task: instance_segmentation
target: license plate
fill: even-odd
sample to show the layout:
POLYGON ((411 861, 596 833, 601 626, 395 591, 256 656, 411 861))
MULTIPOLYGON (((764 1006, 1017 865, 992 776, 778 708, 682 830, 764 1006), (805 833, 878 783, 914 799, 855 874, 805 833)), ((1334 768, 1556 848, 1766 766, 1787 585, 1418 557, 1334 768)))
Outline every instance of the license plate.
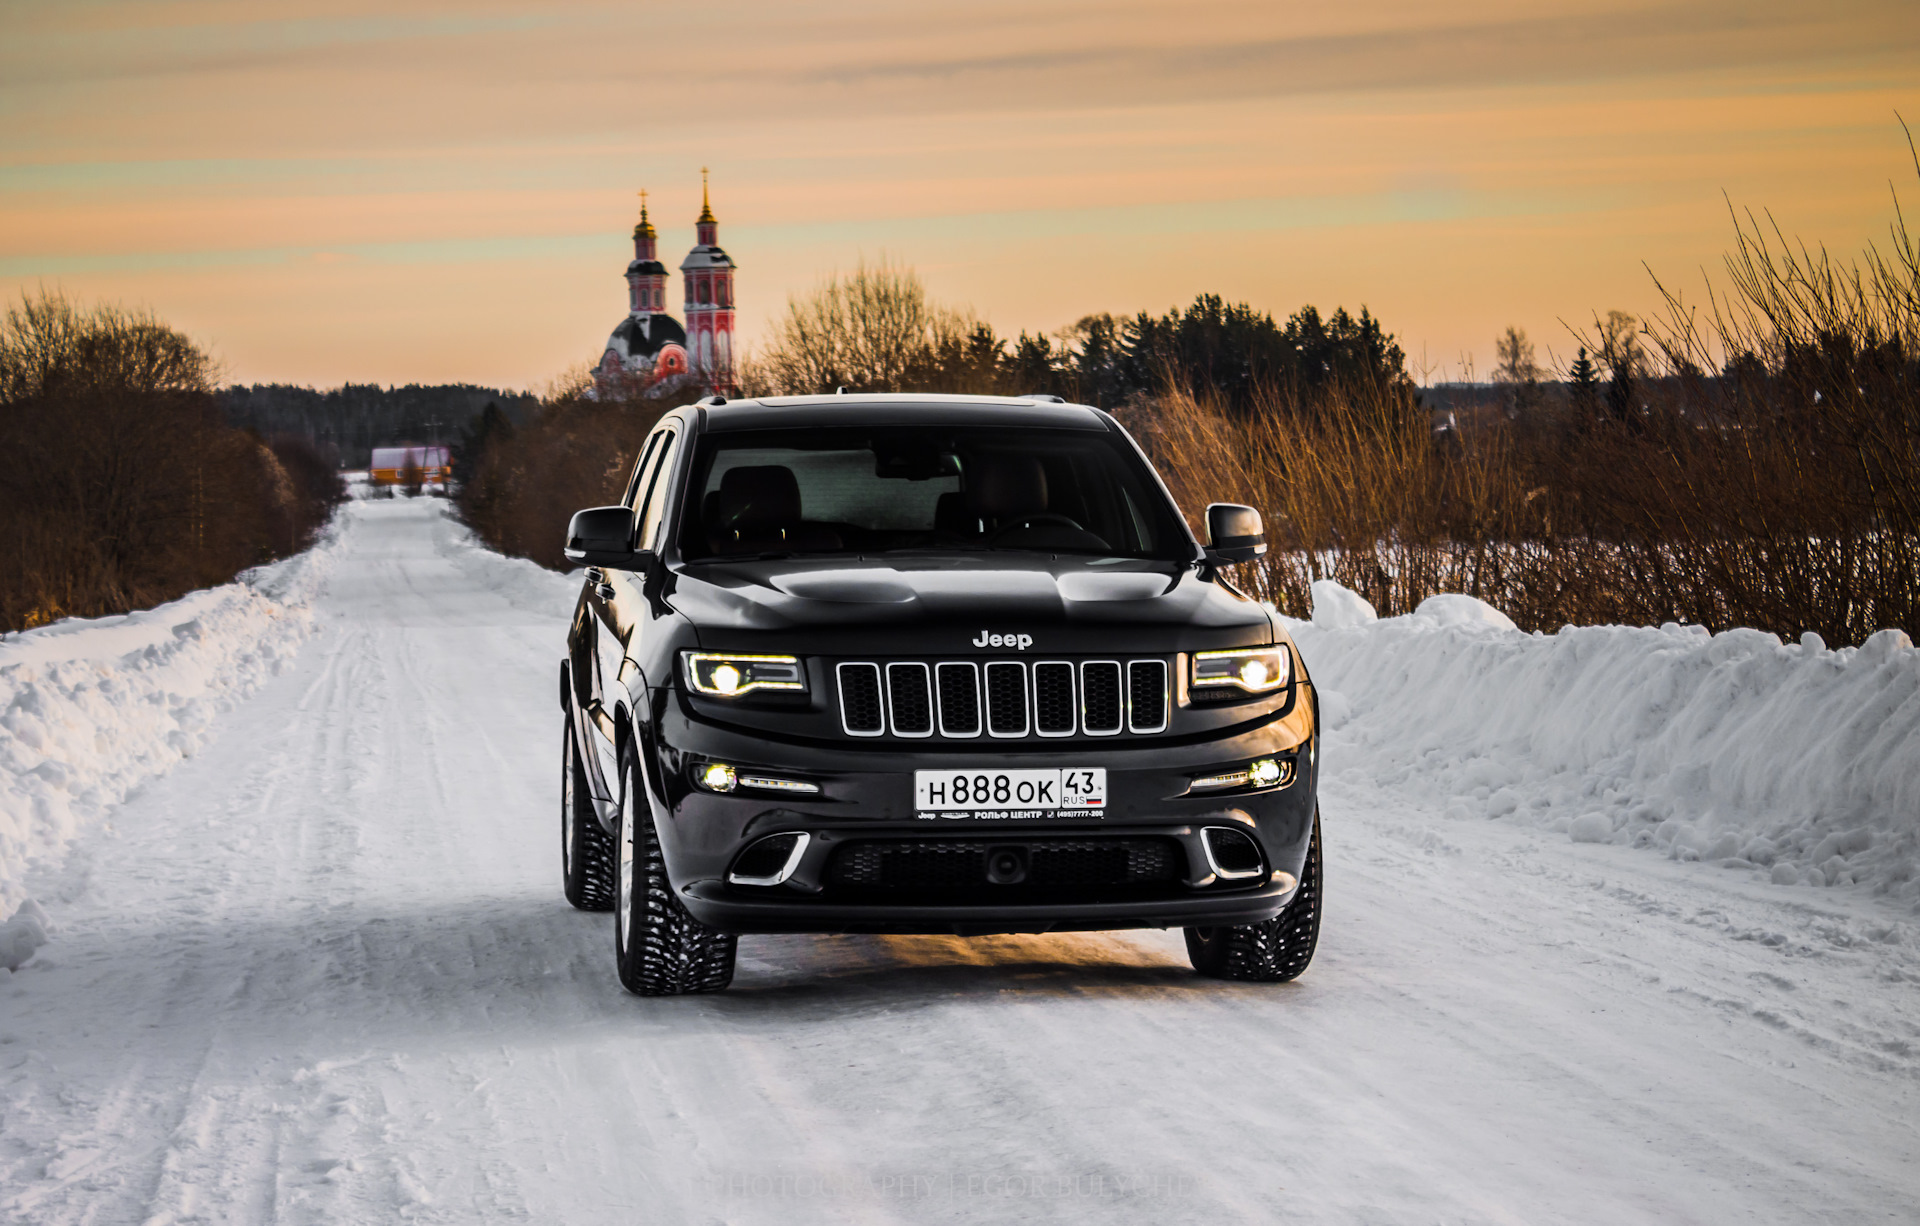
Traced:
POLYGON ((915 808, 923 816, 975 816, 1014 819, 1062 815, 1099 815, 1106 805, 1106 772, 1104 768, 1076 768, 1072 769, 956 770, 919 770, 915 772, 915 808))

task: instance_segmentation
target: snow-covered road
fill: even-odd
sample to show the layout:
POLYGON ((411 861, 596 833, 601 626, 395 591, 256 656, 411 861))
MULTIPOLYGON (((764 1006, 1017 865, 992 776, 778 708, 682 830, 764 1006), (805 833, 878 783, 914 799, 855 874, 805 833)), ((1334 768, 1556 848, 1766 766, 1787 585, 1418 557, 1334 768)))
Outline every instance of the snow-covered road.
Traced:
POLYGON ((1328 906, 1319 957, 1300 982, 1276 988, 1194 978, 1176 932, 993 938, 744 937, 735 987, 718 997, 628 997, 613 978, 609 917, 572 912, 558 893, 555 672, 568 607, 560 590, 475 550, 432 500, 353 504, 314 615, 319 629, 290 667, 212 725, 205 748, 135 794, 34 882, 55 940, 0 985, 0 1220, 40 1223, 497 1221, 616 1223, 1099 1219, 1147 1222, 1914 1222, 1920 1212, 1920 969, 1910 912, 1858 891, 1804 889, 1462 811, 1420 782, 1372 783, 1363 743, 1333 734, 1324 787, 1328 906))

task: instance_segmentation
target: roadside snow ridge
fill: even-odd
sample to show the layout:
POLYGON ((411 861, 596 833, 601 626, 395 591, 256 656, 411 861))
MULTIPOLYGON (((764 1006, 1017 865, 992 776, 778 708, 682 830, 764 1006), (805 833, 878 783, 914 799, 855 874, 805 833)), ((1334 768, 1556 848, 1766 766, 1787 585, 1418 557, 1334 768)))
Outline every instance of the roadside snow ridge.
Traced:
POLYGON ((1899 630, 1880 631, 1859 648, 1830 649, 1811 632, 1794 645, 1750 628, 1711 634, 1696 625, 1567 627, 1552 635, 1522 633, 1500 612, 1468 595, 1435 595, 1410 615, 1378 620, 1366 600, 1328 580, 1313 584, 1313 621, 1287 622, 1322 693, 1330 771, 1363 759, 1369 778, 1386 785, 1416 783, 1453 797, 1448 810, 1456 815, 1522 821, 1564 832, 1575 842, 1627 844, 1762 875, 1777 885, 1862 885, 1920 910, 1920 654, 1899 630))
POLYGON ((233 583, 194 593, 162 606, 117 617, 66 620, 47 627, 0 637, 0 916, 13 917, 0 926, 0 966, 17 967, 46 939, 46 914, 27 898, 25 878, 35 863, 60 853, 77 834, 145 782, 196 751, 215 715, 231 707, 280 670, 315 628, 310 606, 338 545, 332 531, 321 545, 296 557, 248 572, 233 583))

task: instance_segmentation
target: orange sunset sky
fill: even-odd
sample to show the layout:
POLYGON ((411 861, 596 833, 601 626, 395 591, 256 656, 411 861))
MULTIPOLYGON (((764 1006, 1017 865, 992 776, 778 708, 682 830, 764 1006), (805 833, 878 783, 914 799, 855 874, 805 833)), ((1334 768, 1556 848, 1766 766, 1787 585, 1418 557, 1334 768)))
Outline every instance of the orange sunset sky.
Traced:
POLYGON ((1849 254, 1887 233, 1891 183, 1911 205, 1920 189, 1895 112, 1920 121, 1920 5, 1910 0, 1702 3, 1457 0, 1453 3, 1072 2, 882 3, 201 3, 5 0, 0 14, 0 291, 48 289, 151 308, 213 349, 233 381, 543 384, 567 366, 592 361, 622 312, 637 189, 647 188, 670 266, 691 246, 703 164, 710 166, 721 242, 740 264, 741 331, 749 343, 822 275, 884 256, 919 269, 936 299, 974 308, 1004 333, 1056 329, 1091 311, 1161 311, 1211 291, 1284 315, 1306 303, 1370 307, 1407 347, 1417 378, 1458 378, 1466 355, 1486 374, 1497 330, 1514 322, 1566 359, 1566 321, 1656 305, 1646 268, 1692 288, 1729 243, 1727 203, 1771 209, 1785 231, 1849 254))

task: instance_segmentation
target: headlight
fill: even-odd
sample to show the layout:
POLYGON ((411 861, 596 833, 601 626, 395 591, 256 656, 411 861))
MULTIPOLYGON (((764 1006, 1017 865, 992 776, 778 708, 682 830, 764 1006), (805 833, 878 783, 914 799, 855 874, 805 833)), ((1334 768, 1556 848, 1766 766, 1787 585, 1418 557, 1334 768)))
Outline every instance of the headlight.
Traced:
POLYGON ((689 688, 702 695, 729 698, 757 691, 805 692, 807 688, 804 671, 798 658, 790 655, 750 655, 686 651, 681 654, 689 688))
POLYGON ((1217 696, 1233 690, 1253 694, 1269 692, 1285 686, 1290 680, 1291 654, 1282 646, 1253 649, 1194 653, 1191 658, 1190 689, 1201 696, 1217 696))

